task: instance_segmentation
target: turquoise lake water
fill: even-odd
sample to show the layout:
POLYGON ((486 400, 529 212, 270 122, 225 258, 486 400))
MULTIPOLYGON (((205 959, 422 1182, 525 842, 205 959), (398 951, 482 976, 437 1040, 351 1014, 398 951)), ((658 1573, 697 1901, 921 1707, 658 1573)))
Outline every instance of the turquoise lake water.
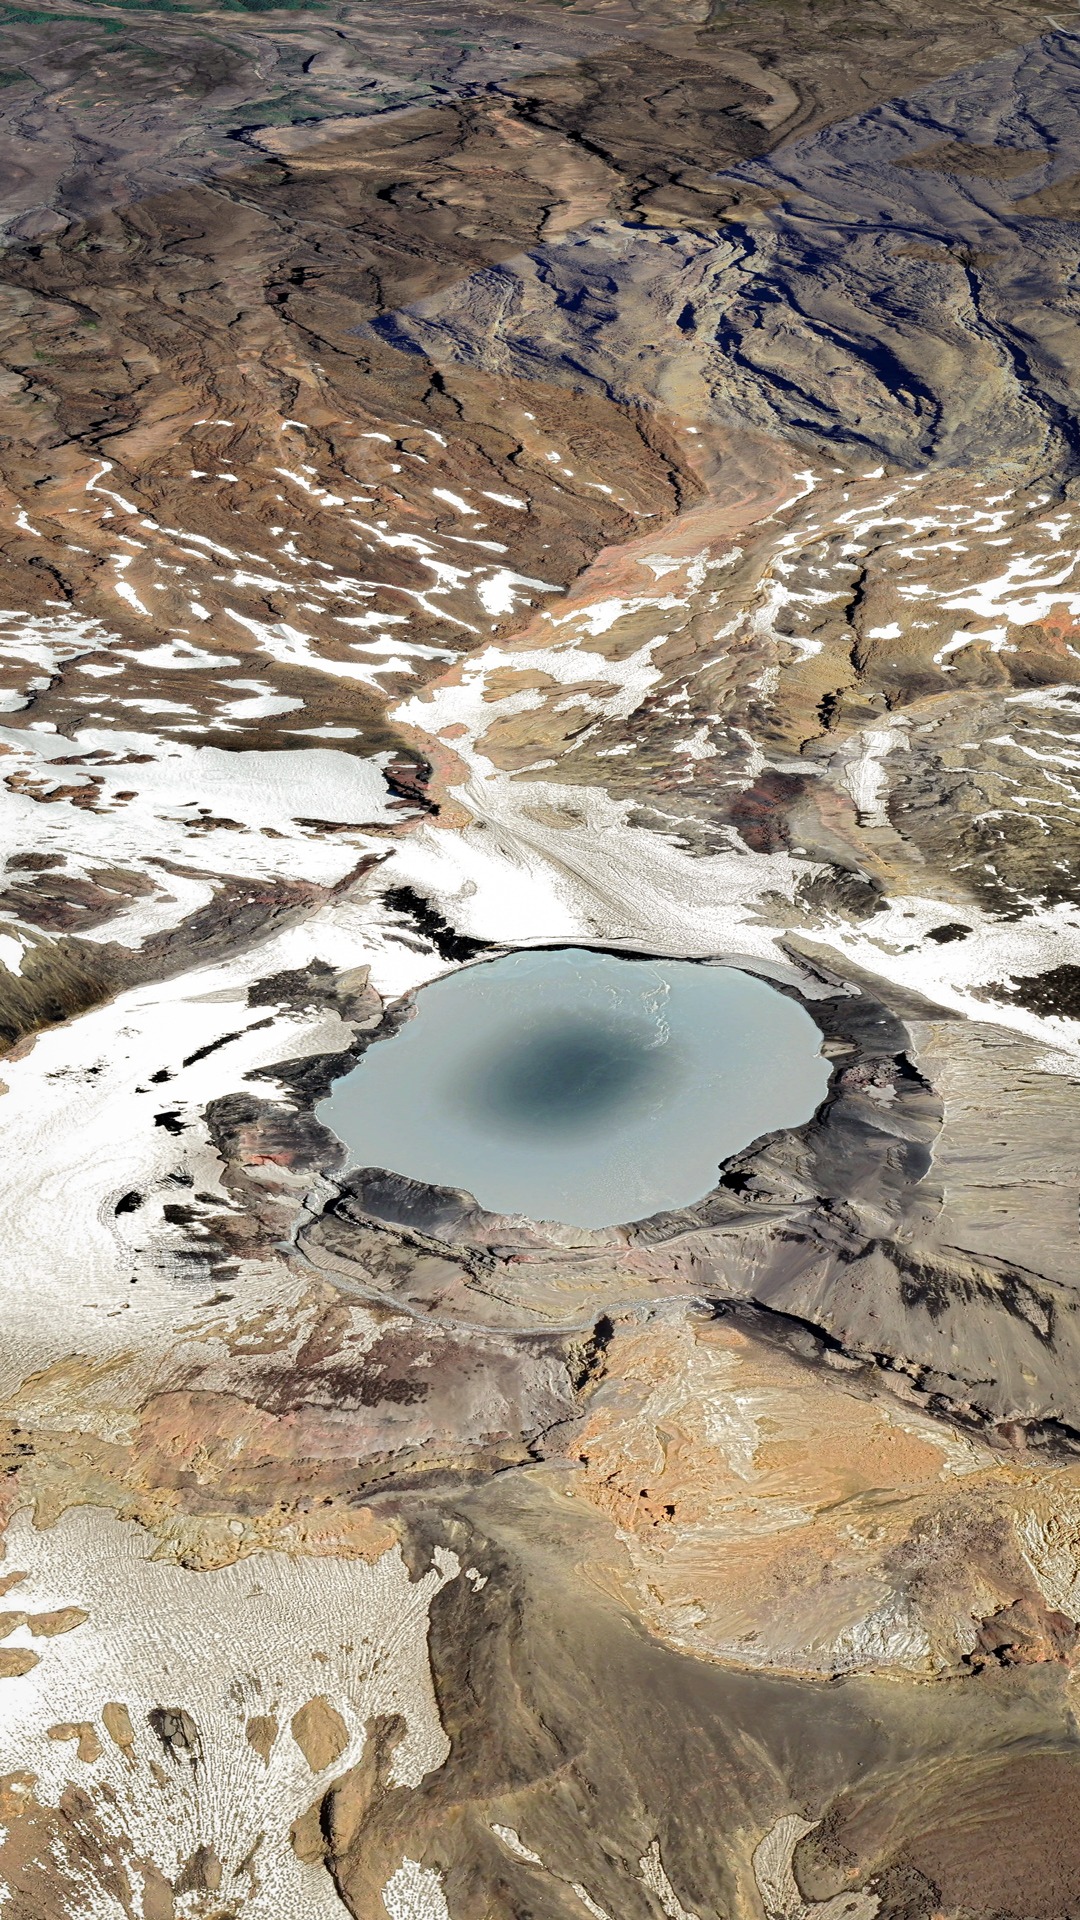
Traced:
POLYGON ((420 990, 414 1015, 395 1037, 375 1043, 317 1111, 347 1146, 350 1167, 379 1167, 429 1183, 465 1188, 488 1210, 597 1228, 697 1201, 716 1184, 719 1163, 763 1133, 804 1122, 821 1102, 829 1079, 819 1030, 802 1006, 757 977, 734 968, 664 960, 633 960, 581 949, 528 951, 463 969, 420 990))

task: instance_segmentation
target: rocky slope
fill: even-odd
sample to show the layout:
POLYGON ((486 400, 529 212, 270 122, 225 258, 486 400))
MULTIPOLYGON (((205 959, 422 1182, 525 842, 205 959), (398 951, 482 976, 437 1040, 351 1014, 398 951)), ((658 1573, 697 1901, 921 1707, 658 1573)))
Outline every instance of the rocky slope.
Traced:
POLYGON ((1076 33, 1027 3, 918 11, 900 0, 470 6, 79 6, 4 9, 5 252, 0 257, 0 793, 4 1306, 1 1908, 13 1920, 279 1920, 279 1915, 680 1920, 1064 1920, 1080 1902, 1075 1677, 1080 1639, 1078 708, 1076 33), (833 1069, 827 1102, 807 1125, 751 1143, 692 1207, 601 1231, 489 1214, 470 1196, 347 1164, 314 1109, 369 1045, 388 1046, 426 982, 514 947, 576 944, 750 966, 805 1002, 833 1069))

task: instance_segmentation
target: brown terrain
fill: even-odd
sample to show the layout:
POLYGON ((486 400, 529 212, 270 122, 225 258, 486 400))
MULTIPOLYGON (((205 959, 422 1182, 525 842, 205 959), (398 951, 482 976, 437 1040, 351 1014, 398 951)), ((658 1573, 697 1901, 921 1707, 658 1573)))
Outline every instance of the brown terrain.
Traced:
POLYGON ((5 1124, 0 1908, 6 1920, 311 1920, 1068 1920, 1080 1910, 1080 1288, 1078 1284, 1080 485, 1076 34, 1032 4, 866 0, 581 0, 219 7, 43 2, 3 8, 0 312, 0 1026, 5 1124), (807 1006, 832 1072, 826 1101, 806 1124, 750 1142, 695 1204, 600 1230, 490 1213, 470 1194, 347 1163, 315 1107, 370 1047, 390 1047, 429 980, 508 951, 553 944, 746 965, 807 1006))

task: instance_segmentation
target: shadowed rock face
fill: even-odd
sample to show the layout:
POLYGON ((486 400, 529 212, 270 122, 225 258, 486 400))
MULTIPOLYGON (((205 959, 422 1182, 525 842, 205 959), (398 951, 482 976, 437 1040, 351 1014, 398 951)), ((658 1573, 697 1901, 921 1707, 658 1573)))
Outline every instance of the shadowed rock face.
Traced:
MULTIPOLYGON (((7 8, 0 88, 0 1005, 4 1283, 0 1369, 0 1903, 6 1920, 469 1920, 814 1920, 1068 1920, 1080 1904, 1075 1711, 1080 1621, 1077 786, 1077 36, 1032 5, 633 0, 547 4, 82 7, 7 8), (816 1020, 830 1083, 816 1114, 711 1166, 694 1203, 592 1230, 502 1213, 380 1161, 353 1171, 322 1105, 372 1047, 386 1070, 427 985, 474 962, 542 947, 727 963, 758 973, 816 1020)), ((575 1035, 571 1086, 625 1103, 623 1081, 575 1035)), ((551 1123, 552 1062, 517 1059, 551 1123)))

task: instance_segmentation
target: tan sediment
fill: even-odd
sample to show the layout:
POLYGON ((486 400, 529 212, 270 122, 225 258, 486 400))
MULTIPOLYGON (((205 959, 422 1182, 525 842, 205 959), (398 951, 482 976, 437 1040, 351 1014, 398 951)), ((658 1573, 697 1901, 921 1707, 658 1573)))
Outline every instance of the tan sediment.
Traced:
MULTIPOLYGON (((292 1736, 303 1753, 312 1772, 319 1773, 339 1757, 349 1743, 349 1735, 345 1721, 324 1696, 320 1695, 312 1698, 295 1712, 290 1722, 292 1736)), ((268 1756, 251 1736, 249 1721, 248 1737, 264 1759, 268 1756)))

